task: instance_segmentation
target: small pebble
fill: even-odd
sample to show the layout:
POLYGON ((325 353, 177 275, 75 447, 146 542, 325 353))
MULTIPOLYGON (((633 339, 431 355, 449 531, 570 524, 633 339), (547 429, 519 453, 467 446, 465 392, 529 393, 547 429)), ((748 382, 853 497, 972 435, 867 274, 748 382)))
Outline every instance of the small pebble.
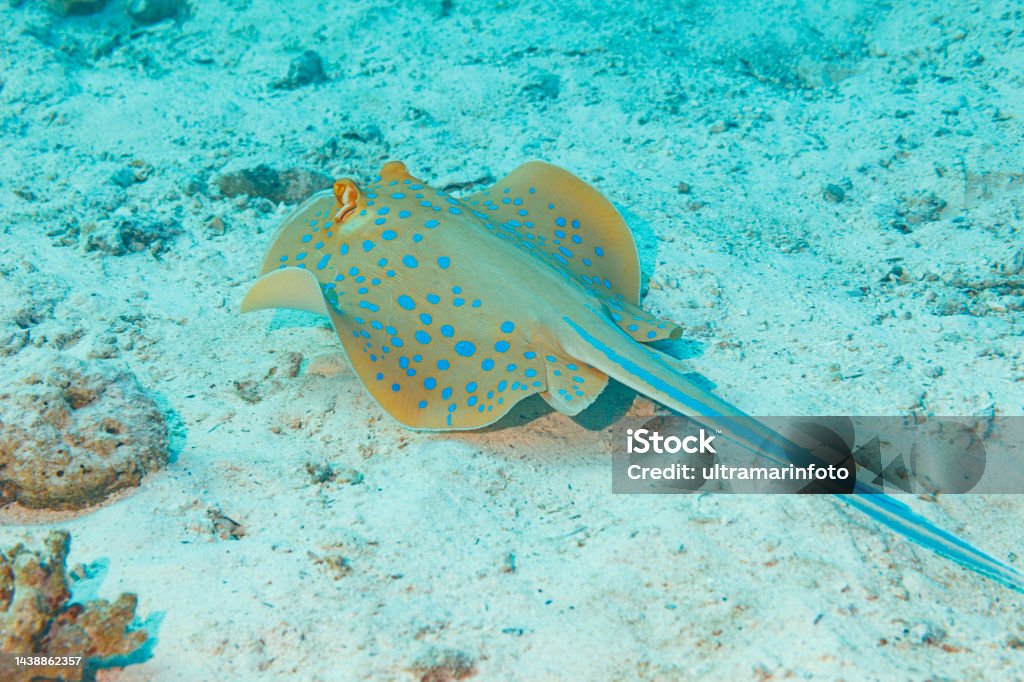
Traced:
POLYGON ((215 216, 207 222, 207 229, 211 234, 222 235, 225 233, 225 222, 221 217, 215 216))
POLYGON ((48 5, 51 11, 61 16, 76 15, 82 15, 95 13, 102 9, 108 0, 49 0, 48 5))
POLYGON ((307 50, 290 62, 288 73, 286 77, 278 80, 271 84, 271 88, 291 90, 310 84, 323 82, 327 80, 321 56, 313 50, 307 50))
POLYGON ((188 6, 181 0, 131 0, 126 9, 127 14, 136 24, 147 25, 154 24, 164 20, 177 17, 188 6))
POLYGON ((842 203, 845 199, 845 191, 838 185, 830 183, 823 188, 823 195, 826 201, 833 203, 842 203))

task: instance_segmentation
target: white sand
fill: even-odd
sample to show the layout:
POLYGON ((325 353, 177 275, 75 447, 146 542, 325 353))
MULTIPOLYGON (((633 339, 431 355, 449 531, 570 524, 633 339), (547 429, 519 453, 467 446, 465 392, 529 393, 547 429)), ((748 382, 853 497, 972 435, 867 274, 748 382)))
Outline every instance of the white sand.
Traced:
MULTIPOLYGON (((1012 1, 951 9, 937 1, 906 8, 833 2, 803 12, 788 3, 765 15, 763 3, 653 3, 633 12, 543 1, 472 5, 419 2, 379 7, 333 1, 292 9, 270 2, 194 0, 193 18, 133 32, 116 1, 101 15, 59 20, 33 4, 0 11, 0 243, 4 296, 19 296, 41 276, 70 287, 33 341, 79 336, 65 350, 84 357, 113 333, 125 361, 174 417, 176 460, 137 489, 87 513, 50 515, 8 509, 0 542, 57 525, 73 532, 72 562, 110 562, 97 594, 134 592, 157 637, 151 660, 100 674, 100 680, 412 680, 417 663, 446 650, 463 652, 484 680, 873 679, 1012 679, 1023 673, 1023 597, 900 540, 830 498, 614 496, 603 436, 530 401, 494 431, 420 435, 400 428, 362 390, 325 322, 301 314, 236 314, 269 235, 287 209, 185 193, 190 177, 201 185, 228 163, 252 158, 368 179, 390 157, 437 186, 502 175, 530 157, 561 164, 594 184, 630 215, 653 283, 645 305, 680 322, 705 351, 694 365, 718 383, 720 394, 752 414, 1023 414, 1022 298, 977 284, 1021 281, 1013 260, 1022 248, 1024 64, 1020 11, 1012 1), (110 208, 124 215, 174 217, 185 230, 161 255, 101 256, 46 234, 58 225, 107 220, 110 208), (304 48, 321 53, 331 82, 284 92, 267 88, 304 48), (905 234, 891 226, 906 199, 933 195, 946 205, 905 234), (305 465, 325 463, 362 472, 362 484, 313 483, 305 465), (153 168, 149 179, 120 191, 107 178, 137 158, 153 168), (243 525, 244 537, 223 540, 211 529, 210 507, 243 525), (557 96, 543 95, 544 73, 560 77, 557 96), (827 183, 844 188, 841 204, 824 200, 827 183), (245 401, 235 382, 250 382, 259 402, 245 401), (291 352, 303 357, 298 377, 287 377, 291 352), (898 264, 906 283, 880 283, 898 264), (215 216, 228 225, 222 236, 207 228, 215 216)), ((1020 567, 1022 498, 943 497, 915 508, 994 556, 1020 567)), ((593 408, 614 418, 653 407, 620 386, 593 408)))

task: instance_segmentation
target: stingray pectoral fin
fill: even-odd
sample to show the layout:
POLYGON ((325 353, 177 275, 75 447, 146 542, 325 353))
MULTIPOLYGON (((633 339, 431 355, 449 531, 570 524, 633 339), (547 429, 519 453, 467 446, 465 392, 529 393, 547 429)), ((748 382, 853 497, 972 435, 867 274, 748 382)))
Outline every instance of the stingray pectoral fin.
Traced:
POLYGON ((313 195, 286 217, 275 231, 261 265, 260 274, 264 275, 284 265, 294 266, 308 257, 312 261, 323 256, 314 255, 316 243, 331 239, 326 233, 331 232, 332 219, 339 208, 333 190, 325 190, 313 195))
POLYGON ((525 226, 532 239, 549 246, 551 256, 557 264, 577 277, 599 286, 602 293, 621 297, 630 304, 639 305, 641 270, 634 237, 622 216, 600 192, 568 171, 544 162, 532 161, 520 166, 490 188, 467 197, 464 201, 482 218, 490 222, 525 226))
MULTIPOLYGON (((586 327, 567 317, 563 318, 574 334, 560 340, 567 352, 670 408, 699 421, 701 416, 715 418, 714 422, 730 440, 771 461, 784 465, 790 462, 807 460, 809 453, 711 393, 676 369, 659 353, 633 342, 621 332, 595 314, 595 320, 586 327)), ((1014 590, 1024 592, 1024 575, 1014 568, 984 553, 950 532, 944 530, 892 497, 881 493, 858 481, 853 493, 838 496, 844 501, 896 533, 925 548, 1014 590)))
POLYGON ((414 302, 408 295, 395 300, 390 308, 364 301, 353 307, 340 309, 328 304, 328 313, 348 358, 360 380, 379 405, 402 425, 417 430, 467 430, 481 428, 498 420, 523 398, 546 390, 543 354, 532 350, 529 341, 518 331, 500 334, 497 340, 477 315, 443 317, 437 308, 431 309, 435 316, 427 325, 416 315, 401 314, 414 302))
POLYGON ((284 308, 304 311, 327 316, 327 312, 321 287, 315 276, 306 269, 289 267, 273 271, 260 277, 252 286, 243 299, 240 307, 242 313, 269 308, 284 308))

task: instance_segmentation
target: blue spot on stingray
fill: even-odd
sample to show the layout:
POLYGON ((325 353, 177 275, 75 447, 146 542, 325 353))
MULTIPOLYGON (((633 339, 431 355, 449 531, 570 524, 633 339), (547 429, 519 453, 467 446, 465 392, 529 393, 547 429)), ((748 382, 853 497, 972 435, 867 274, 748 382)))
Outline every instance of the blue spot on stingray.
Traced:
POLYGON ((546 361, 553 363, 557 361, 555 357, 551 355, 549 355, 545 357, 546 361))
MULTIPOLYGON (((453 403, 449 405, 448 410, 450 413, 453 412, 457 409, 457 405, 453 403)), ((448 419, 448 424, 451 425, 451 420, 450 415, 448 419)))
POLYGON ((381 216, 388 214, 390 210, 389 207, 385 206, 380 208, 377 212, 378 215, 383 215, 381 216))
POLYGON ((460 297, 455 297, 452 302, 455 307, 460 307, 465 304, 465 300, 464 299, 460 297))
POLYGON ((391 339, 391 343, 396 347, 401 347, 405 344, 404 343, 402 339, 398 337, 395 337, 391 339))
POLYGON ((562 230, 556 230, 554 233, 556 237, 560 239, 564 239, 566 237, 566 233, 562 230))
POLYGON ((572 242, 576 244, 581 244, 582 242, 582 238, 577 234, 573 234, 571 238, 572 242))
POLYGON ((594 249, 596 255, 600 257, 604 255, 604 251, 602 247, 599 246, 594 249))
POLYGON ((304 259, 307 255, 304 251, 296 256, 296 260, 300 261, 304 259))
POLYGON ((479 299, 475 299, 472 303, 470 307, 477 308, 481 307, 482 303, 479 299))
POLYGON ((312 240, 312 235, 307 234, 302 237, 301 240, 302 243, 307 243, 312 240))
POLYGON ((409 359, 405 357, 401 357, 399 361, 399 367, 403 369, 407 369, 409 366, 409 359))
POLYGON ((399 218, 407 218, 411 216, 411 212, 407 210, 403 210, 398 213, 399 218))
POLYGON ((592 265, 592 261, 588 258, 584 258, 583 261, 584 265, 588 267, 590 267, 592 265))
POLYGON ((418 342, 425 345, 430 343, 431 338, 427 332, 420 330, 416 331, 414 336, 418 342))
POLYGON ((414 234, 413 239, 413 241, 417 243, 422 241, 424 237, 420 234, 414 234))
POLYGON ((482 369, 485 371, 489 371, 493 369, 494 365, 494 361, 488 358, 484 360, 481 364, 482 369))
POLYGON ((559 216, 555 221, 556 225, 560 227, 562 227, 566 226, 566 219, 563 217, 559 216))
POLYGON ((506 369, 509 372, 515 371, 517 369, 517 365, 515 364, 509 364, 506 369))
POLYGON ((384 218, 378 218, 374 220, 375 225, 382 225, 386 223, 386 219, 384 218))
POLYGON ((508 386, 508 382, 504 380, 503 380, 498 383, 497 388, 498 392, 503 392, 506 388, 508 386))
POLYGON ((341 244, 339 248, 339 251, 340 255, 344 255, 348 253, 349 252, 349 248, 348 244, 341 244))
POLYGON ((434 294, 428 294, 426 297, 427 301, 433 304, 436 304, 440 302, 440 298, 438 295, 434 294))
POLYGON ((454 333, 453 326, 445 324, 440 327, 441 334, 446 337, 452 337, 454 333))
POLYGON ((427 405, 427 401, 423 400, 420 400, 418 404, 418 408, 421 409, 425 408, 427 405))
POLYGON ((402 260, 402 262, 407 268, 414 269, 418 267, 418 262, 416 258, 411 255, 405 255, 402 260))
POLYGON ((358 307, 370 310, 376 312, 380 309, 378 305, 371 303, 367 301, 359 301, 358 307))
POLYGON ((475 392, 477 389, 477 383, 475 382, 469 382, 466 386, 466 392, 471 393, 475 392))
POLYGON ((393 336, 397 335, 397 331, 395 327, 390 325, 389 325, 385 327, 385 330, 388 335, 393 336))
POLYGON ((456 286, 452 288, 452 292, 455 294, 459 294, 462 292, 462 288, 460 286, 456 286))
POLYGON ((371 240, 368 240, 364 241, 362 246, 364 251, 368 252, 372 250, 375 246, 374 242, 370 241, 371 240))
MULTIPOLYGON (((431 219, 425 222, 424 225, 425 228, 430 229, 436 228, 439 224, 439 220, 431 219)), ((430 206, 429 201, 424 205, 430 206)))
POLYGON ((422 313, 418 316, 422 324, 427 325, 431 324, 433 318, 427 313, 422 313))
POLYGON ((383 327, 382 323, 376 320, 372 320, 370 324, 371 327, 376 330, 380 330, 384 328, 383 327))
POLYGON ((510 346, 507 341, 502 340, 496 343, 494 347, 495 351, 501 353, 507 352, 510 346))
POLYGON ((415 307, 415 303, 412 298, 407 295, 402 295, 397 298, 397 302, 400 307, 406 310, 413 310, 415 307))
POLYGON ((559 251, 568 258, 572 258, 573 256, 573 252, 569 249, 563 246, 561 246, 560 248, 559 246, 559 251))
POLYGON ((536 357, 536 353, 532 351, 528 351, 524 353, 524 358, 528 359, 532 359, 536 357))
POLYGON ((475 354, 476 348, 472 342, 466 341, 460 341, 455 344, 455 353, 463 357, 470 357, 475 354))
POLYGON ((328 263, 331 257, 331 254, 325 254, 319 261, 316 266, 318 270, 322 270, 328 263))
POLYGON ((382 373, 377 373, 376 378, 377 380, 381 380, 384 378, 384 374, 382 373))
POLYGON ((436 387, 437 383, 435 378, 431 377, 427 377, 424 381, 424 388, 428 390, 432 390, 436 387))
POLYGON ((449 386, 448 388, 443 389, 442 394, 441 394, 443 399, 446 400, 450 399, 452 395, 452 390, 449 386))
POLYGON ((282 263, 287 261, 289 256, 285 255, 280 257, 280 262, 282 262, 282 263))
POLYGON ((478 401, 478 400, 477 396, 470 396, 470 397, 467 401, 467 405, 471 407, 475 405, 478 401))
POLYGON ((462 213, 461 209, 460 209, 456 207, 449 207, 449 212, 455 215, 459 215, 462 213))
POLYGON ((437 263, 441 269, 447 269, 450 265, 451 261, 449 257, 445 256, 437 258, 437 263))
POLYGON ((399 392, 401 388, 400 384, 396 383, 392 384, 391 388, 393 392, 399 392))
POLYGON ((511 333, 514 329, 514 323, 510 321, 504 321, 500 326, 501 331, 506 334, 511 333))
POLYGON ((438 369, 442 371, 446 371, 451 366, 449 361, 445 359, 440 359, 442 360, 438 360, 436 364, 438 369))
POLYGON ((393 240, 397 237, 397 233, 393 230, 386 230, 382 232, 381 237, 384 240, 389 241, 393 240))

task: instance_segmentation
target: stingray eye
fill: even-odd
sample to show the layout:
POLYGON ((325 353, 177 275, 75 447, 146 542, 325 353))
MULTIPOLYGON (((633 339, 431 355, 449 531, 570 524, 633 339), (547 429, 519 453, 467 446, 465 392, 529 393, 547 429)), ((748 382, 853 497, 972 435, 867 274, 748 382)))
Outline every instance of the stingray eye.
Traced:
POLYGON ((333 190, 338 209, 335 214, 332 221, 336 225, 340 225, 350 217, 356 210, 360 193, 358 186, 351 179, 343 178, 335 182, 333 190))

